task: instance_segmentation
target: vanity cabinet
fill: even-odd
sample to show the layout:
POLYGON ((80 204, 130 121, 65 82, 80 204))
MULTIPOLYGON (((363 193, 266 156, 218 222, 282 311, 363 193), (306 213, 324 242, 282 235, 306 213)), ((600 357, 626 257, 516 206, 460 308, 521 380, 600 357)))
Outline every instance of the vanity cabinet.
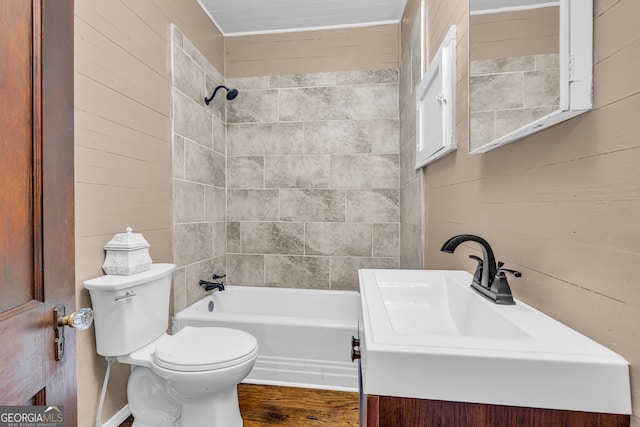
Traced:
POLYGON ((362 401, 366 407, 361 412, 362 419, 360 423, 360 427, 521 427, 630 427, 630 415, 606 414, 572 411, 493 405, 431 400, 386 396, 364 395, 362 401))

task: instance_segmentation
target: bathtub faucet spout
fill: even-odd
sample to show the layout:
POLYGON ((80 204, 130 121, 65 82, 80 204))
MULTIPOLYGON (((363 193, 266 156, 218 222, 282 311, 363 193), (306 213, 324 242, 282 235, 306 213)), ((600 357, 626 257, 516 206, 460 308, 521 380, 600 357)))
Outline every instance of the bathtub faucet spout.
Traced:
POLYGON ((220 275, 214 274, 212 277, 213 280, 220 280, 220 282, 214 282, 202 280, 199 281, 199 285, 203 287, 205 291, 210 291, 216 289, 220 291, 224 291, 225 289, 223 282, 224 277, 226 277, 226 275, 220 275))

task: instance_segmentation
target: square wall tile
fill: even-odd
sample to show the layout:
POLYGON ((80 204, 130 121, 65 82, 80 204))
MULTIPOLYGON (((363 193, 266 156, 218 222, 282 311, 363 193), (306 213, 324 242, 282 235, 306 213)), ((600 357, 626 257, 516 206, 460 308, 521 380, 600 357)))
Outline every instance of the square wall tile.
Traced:
POLYGON ((242 253, 265 254, 281 254, 300 255, 304 254, 304 224, 300 223, 268 222, 242 222, 240 225, 240 242, 242 253))
POLYGON ((314 155, 312 156, 269 156, 265 157, 265 187, 270 188, 290 188, 294 187, 305 188, 325 188, 329 186, 330 176, 330 157, 325 155, 314 155))
POLYGON ((319 189, 293 189, 285 188, 280 190, 280 220, 285 221, 314 222, 339 222, 345 220, 345 190, 319 189))
POLYGON ((275 287, 301 288, 306 289, 329 289, 330 285, 330 261, 328 257, 288 256, 265 255, 265 285, 275 287))
POLYGON ((264 286, 264 255, 253 255, 227 254, 227 272, 226 283, 230 285, 251 286, 264 286))
POLYGON ((229 189, 227 193, 227 220, 232 221, 277 221, 279 218, 279 189, 229 189))
POLYGON ((347 256, 372 256, 372 228, 371 224, 354 223, 307 223, 305 226, 305 254, 310 255, 317 255, 334 256, 338 255, 347 256))

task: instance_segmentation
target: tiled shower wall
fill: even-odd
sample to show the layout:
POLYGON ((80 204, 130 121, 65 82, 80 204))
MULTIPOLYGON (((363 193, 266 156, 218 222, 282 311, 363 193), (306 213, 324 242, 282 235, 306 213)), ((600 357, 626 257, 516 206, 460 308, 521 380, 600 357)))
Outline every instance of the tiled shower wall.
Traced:
POLYGON ((400 228, 400 268, 421 269, 423 264, 422 217, 423 195, 422 184, 422 169, 416 170, 415 165, 416 146, 415 135, 416 125, 415 90, 421 79, 421 58, 420 19, 416 18, 400 62, 400 90, 399 94, 400 116, 400 228))
POLYGON ((176 29, 173 44, 173 214, 174 218, 173 259, 177 266, 173 290, 173 311, 180 310, 206 295, 197 283, 214 273, 227 274, 226 284, 327 289, 358 289, 357 269, 362 268, 398 268, 400 263, 400 212, 401 208, 398 99, 399 75, 396 69, 226 79, 226 85, 241 90, 234 101, 226 101, 223 92, 207 108, 202 101, 216 85, 225 82, 222 76, 176 29))
POLYGON ((470 125, 470 149, 478 148, 558 109, 560 97, 559 54, 540 54, 534 55, 472 61, 470 67, 469 91, 470 125))
POLYGON ((328 289, 358 289, 357 268, 397 268, 399 264, 399 222, 400 202, 399 179, 398 70, 388 70, 288 75, 227 79, 227 85, 240 89, 240 96, 227 105, 227 271, 229 284, 328 289))
POLYGON ((210 278, 213 272, 224 274, 226 263, 226 132, 224 97, 220 93, 208 107, 204 102, 204 97, 210 95, 215 86, 224 82, 223 77, 180 31, 173 26, 172 60, 173 168, 172 208, 173 212, 173 262, 177 265, 172 292, 172 308, 175 312, 202 298, 206 294, 198 285, 199 279, 210 278))

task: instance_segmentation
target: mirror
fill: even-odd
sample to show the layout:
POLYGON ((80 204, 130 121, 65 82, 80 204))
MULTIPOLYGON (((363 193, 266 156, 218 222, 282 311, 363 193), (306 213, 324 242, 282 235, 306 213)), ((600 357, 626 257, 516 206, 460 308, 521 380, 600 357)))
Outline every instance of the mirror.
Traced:
POLYGON ((469 0, 469 154, 486 152, 529 135, 589 110, 592 104, 592 0, 469 0))

